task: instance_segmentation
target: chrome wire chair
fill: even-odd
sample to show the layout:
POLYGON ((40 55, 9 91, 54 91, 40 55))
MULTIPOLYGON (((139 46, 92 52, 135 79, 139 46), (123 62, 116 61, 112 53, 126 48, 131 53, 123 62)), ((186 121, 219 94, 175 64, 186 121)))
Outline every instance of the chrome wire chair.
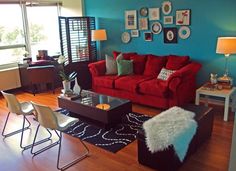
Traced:
MULTIPOLYGON (((5 121, 4 126, 2 132, 2 136, 5 138, 12 136, 16 134, 21 133, 20 146, 23 150, 24 150, 28 149, 32 147, 32 144, 26 145, 24 147, 23 143, 24 131, 28 129, 30 129, 31 124, 27 118, 26 116, 33 115, 34 109, 31 103, 29 102, 24 102, 20 103, 17 99, 15 95, 7 93, 3 91, 1 91, 6 101, 7 106, 9 111, 5 121), (6 134, 5 131, 5 130, 7 126, 8 120, 11 113, 15 113, 17 115, 23 115, 23 121, 22 128, 12 132, 6 134), (28 126, 27 127, 25 122, 27 122, 28 126)), ((46 141, 50 140, 52 135, 50 131, 48 131, 50 135, 48 138, 36 142, 37 144, 42 143, 46 141)))
POLYGON ((52 109, 46 106, 40 105, 33 102, 30 103, 32 103, 37 115, 37 117, 39 124, 36 131, 34 139, 32 148, 31 149, 31 153, 35 156, 53 147, 58 144, 59 144, 57 160, 57 169, 62 170, 64 170, 72 166, 88 156, 89 154, 89 150, 82 140, 78 138, 85 149, 85 152, 81 155, 72 161, 62 166, 60 166, 60 162, 62 141, 62 131, 64 131, 70 127, 72 125, 78 121, 78 120, 79 119, 68 116, 61 114, 62 113, 52 111, 52 109), (34 151, 34 146, 35 146, 34 142, 36 141, 37 136, 40 126, 41 126, 47 129, 54 131, 59 138, 59 140, 51 144, 36 151, 34 151))

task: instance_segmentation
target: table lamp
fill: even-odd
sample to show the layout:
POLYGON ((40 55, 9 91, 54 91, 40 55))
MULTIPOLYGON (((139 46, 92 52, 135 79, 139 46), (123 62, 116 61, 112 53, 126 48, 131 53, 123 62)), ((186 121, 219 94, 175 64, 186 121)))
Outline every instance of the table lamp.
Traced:
POLYGON ((105 29, 101 29, 97 30, 92 30, 91 35, 91 40, 94 41, 99 41, 99 53, 101 59, 101 46, 100 41, 102 41, 107 40, 107 36, 106 31, 105 29))
POLYGON ((224 54, 225 56, 226 61, 225 62, 225 72, 223 76, 219 78, 220 81, 231 82, 232 80, 233 79, 229 76, 228 65, 228 59, 231 54, 236 54, 236 37, 218 37, 216 51, 216 53, 220 54, 224 54))

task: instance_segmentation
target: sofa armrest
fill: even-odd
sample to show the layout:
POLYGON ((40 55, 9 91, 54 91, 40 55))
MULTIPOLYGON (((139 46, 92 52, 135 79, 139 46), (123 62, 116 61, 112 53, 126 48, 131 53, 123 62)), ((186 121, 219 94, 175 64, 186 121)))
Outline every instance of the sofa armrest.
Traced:
POLYGON ((105 75, 106 69, 106 67, 105 60, 101 60, 101 61, 94 62, 89 64, 88 66, 92 76, 94 76, 105 75))
POLYGON ((183 67, 179 70, 174 73, 168 78, 167 82, 169 89, 173 91, 174 93, 177 89, 179 84, 181 84, 183 82, 187 81, 189 78, 194 77, 195 77, 197 73, 200 69, 201 68, 201 64, 200 64, 196 62, 191 62, 191 63, 183 67))

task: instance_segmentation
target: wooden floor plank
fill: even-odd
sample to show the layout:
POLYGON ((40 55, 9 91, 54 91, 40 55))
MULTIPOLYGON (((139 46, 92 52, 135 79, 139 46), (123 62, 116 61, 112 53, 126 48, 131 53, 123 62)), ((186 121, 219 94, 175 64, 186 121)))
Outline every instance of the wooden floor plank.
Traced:
MULTIPOLYGON (((233 113, 230 113, 228 122, 223 121, 223 106, 214 106, 215 116, 212 137, 201 146, 194 155, 192 155, 188 161, 181 167, 180 171, 227 171, 230 154, 232 131, 234 118, 233 113)), ((56 170, 57 146, 33 158, 29 150, 23 151, 20 149, 19 144, 20 136, 16 135, 5 139, 0 138, 0 171, 52 171, 56 170)), ((89 148, 91 153, 90 156, 79 163, 68 169, 68 171, 101 171, 120 171, 124 170, 141 171, 151 171, 151 169, 138 163, 137 158, 137 141, 133 142, 121 150, 114 154, 85 142, 89 148)), ((50 92, 37 94, 34 97, 32 94, 20 91, 14 91, 14 93, 20 101, 32 101, 47 105, 54 109, 58 109, 57 102, 57 97, 60 93, 60 89, 57 89, 55 95, 50 92)), ((81 145, 77 139, 67 135, 64 135, 63 148, 64 146, 62 163, 71 159, 81 152, 81 145)), ((161 112, 161 110, 139 105, 133 105, 133 111, 153 116, 161 112)), ((5 101, 1 95, 0 97, 0 131, 2 131, 3 125, 8 111, 5 105, 5 101)), ((19 117, 11 117, 10 124, 14 129, 15 125, 21 124, 21 121, 19 117)), ((33 129, 37 126, 36 122, 32 121, 34 126, 33 129)), ((28 136, 31 137, 34 133, 34 129, 28 136)))

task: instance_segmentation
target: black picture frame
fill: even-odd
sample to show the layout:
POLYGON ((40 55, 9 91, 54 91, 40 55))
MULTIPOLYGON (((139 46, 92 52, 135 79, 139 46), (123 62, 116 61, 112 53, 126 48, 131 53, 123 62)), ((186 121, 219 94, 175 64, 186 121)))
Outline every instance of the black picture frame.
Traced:
POLYGON ((164 35, 164 43, 177 43, 177 36, 178 36, 177 32, 177 28, 175 27, 172 27, 168 28, 164 28, 164 33, 163 31, 164 35))

